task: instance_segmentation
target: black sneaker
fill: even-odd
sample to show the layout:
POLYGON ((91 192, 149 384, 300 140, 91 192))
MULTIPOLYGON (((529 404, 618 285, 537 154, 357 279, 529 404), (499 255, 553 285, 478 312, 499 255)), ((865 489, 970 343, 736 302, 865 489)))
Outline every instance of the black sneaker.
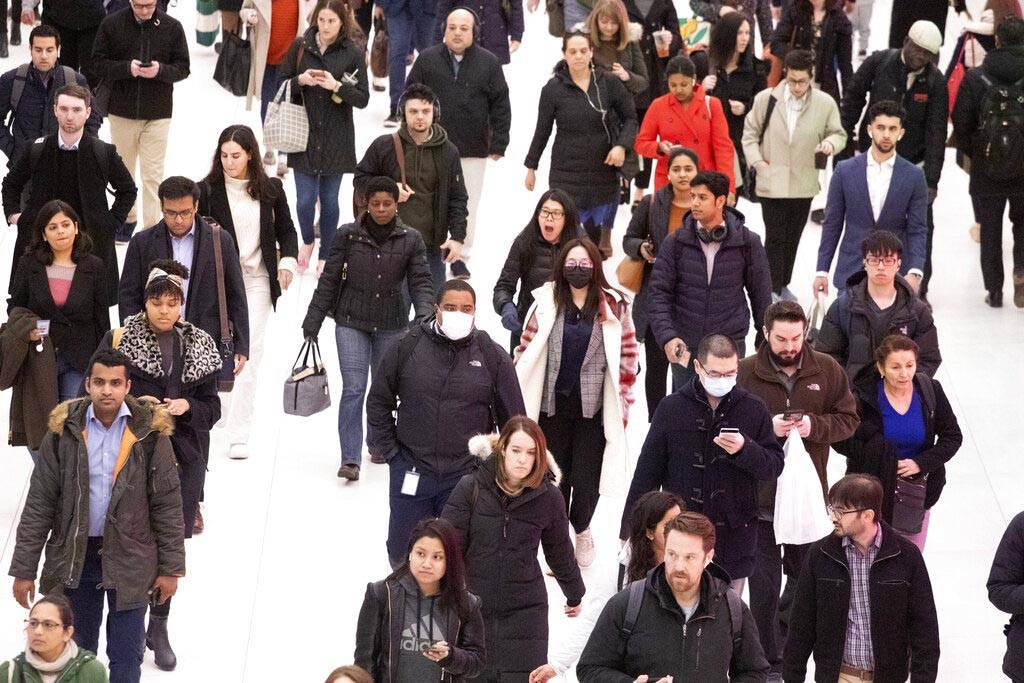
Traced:
POLYGON ((346 463, 340 467, 337 473, 337 477, 352 481, 357 481, 359 478, 360 468, 358 464, 352 463, 346 463))
POLYGON ((471 277, 470 271, 464 262, 460 260, 457 260, 450 265, 451 274, 454 279, 467 280, 471 277))
POLYGON ((387 117, 384 121, 384 128, 395 128, 399 126, 401 121, 401 117, 398 113, 394 113, 387 117))
POLYGON ((985 301, 990 307, 999 308, 1003 306, 1003 295, 1001 291, 991 291, 986 296, 985 301))
POLYGON ((810 220, 814 223, 820 225, 823 223, 825 213, 823 209, 816 209, 811 212, 810 220))

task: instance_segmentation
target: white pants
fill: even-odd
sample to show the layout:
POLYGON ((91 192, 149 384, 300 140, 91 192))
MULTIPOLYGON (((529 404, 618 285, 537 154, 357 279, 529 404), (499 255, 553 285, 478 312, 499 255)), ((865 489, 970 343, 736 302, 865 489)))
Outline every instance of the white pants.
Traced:
POLYGON ((242 371, 235 379, 233 390, 223 398, 230 396, 227 413, 226 430, 230 444, 248 444, 257 387, 258 373, 262 355, 267 321, 272 312, 269 277, 265 275, 251 275, 242 273, 246 292, 249 323, 249 357, 242 371))
POLYGON ((468 196, 467 235, 461 251, 461 260, 468 263, 471 255, 471 250, 475 236, 477 212, 483 188, 487 162, 487 158, 473 158, 461 158, 461 167, 468 196))

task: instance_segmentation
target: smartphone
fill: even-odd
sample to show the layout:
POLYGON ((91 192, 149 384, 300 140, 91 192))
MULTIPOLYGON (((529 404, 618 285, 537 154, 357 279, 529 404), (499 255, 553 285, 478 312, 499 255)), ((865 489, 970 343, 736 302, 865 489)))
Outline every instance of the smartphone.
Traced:
POLYGON ((683 366, 689 366, 690 358, 691 355, 687 346, 682 342, 678 342, 674 350, 675 354, 678 359, 677 363, 683 366))
POLYGON ((154 608, 159 605, 161 593, 160 588, 155 588, 150 593, 149 600, 150 606, 154 608))
POLYGON ((823 152, 815 152, 815 168, 819 170, 824 170, 827 166, 828 159, 828 155, 823 152))
POLYGON ((784 420, 797 422, 802 420, 804 416, 804 411, 800 409, 796 408, 786 408, 782 414, 784 420))
POLYGON ((326 73, 326 71, 317 69, 311 69, 310 68, 309 73, 318 78, 323 77, 326 73))
POLYGON ((739 428, 724 427, 719 430, 719 437, 734 436, 739 436, 739 428))

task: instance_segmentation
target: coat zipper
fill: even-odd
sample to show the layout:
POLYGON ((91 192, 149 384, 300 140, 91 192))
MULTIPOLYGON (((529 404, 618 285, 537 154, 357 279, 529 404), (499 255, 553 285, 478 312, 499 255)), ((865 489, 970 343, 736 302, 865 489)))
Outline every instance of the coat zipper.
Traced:
MULTIPOLYGON (((68 587, 72 584, 75 564, 77 556, 77 541, 80 531, 80 521, 81 514, 80 505, 82 493, 82 480, 81 476, 76 476, 77 493, 75 507, 75 532, 72 541, 72 553, 67 582, 68 587)), ((80 467, 80 452, 76 443, 76 472, 80 467)))
POLYGON ((390 636, 391 622, 393 617, 392 613, 391 594, 391 588, 385 584, 385 587, 387 591, 388 611, 388 630, 389 634, 388 643, 388 648, 389 652, 388 657, 388 674, 389 680, 394 681, 394 672, 392 660, 393 648, 393 640, 390 636))
MULTIPOLYGON (((454 647, 458 643, 461 632, 462 621, 456 616, 456 627, 454 640, 449 645, 449 652, 453 651, 454 647)), ((445 680, 445 676, 450 673, 443 666, 441 669, 441 676, 440 680, 443 682, 445 680)), ((454 680, 454 676, 452 676, 450 680, 454 680)))

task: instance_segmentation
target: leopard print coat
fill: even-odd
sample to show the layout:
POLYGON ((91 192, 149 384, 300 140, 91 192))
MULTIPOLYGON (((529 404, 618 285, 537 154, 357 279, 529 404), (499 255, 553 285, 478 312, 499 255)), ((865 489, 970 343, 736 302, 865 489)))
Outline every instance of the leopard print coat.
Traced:
MULTIPOLYGON (((194 384, 219 371, 222 366, 222 361, 214 340, 204 331, 185 321, 179 321, 174 327, 181 341, 183 370, 181 377, 182 384, 187 385, 194 384)), ((128 357, 136 369, 155 378, 164 377, 160 347, 155 333, 147 322, 144 311, 126 318, 122 335, 117 348, 128 357)))

